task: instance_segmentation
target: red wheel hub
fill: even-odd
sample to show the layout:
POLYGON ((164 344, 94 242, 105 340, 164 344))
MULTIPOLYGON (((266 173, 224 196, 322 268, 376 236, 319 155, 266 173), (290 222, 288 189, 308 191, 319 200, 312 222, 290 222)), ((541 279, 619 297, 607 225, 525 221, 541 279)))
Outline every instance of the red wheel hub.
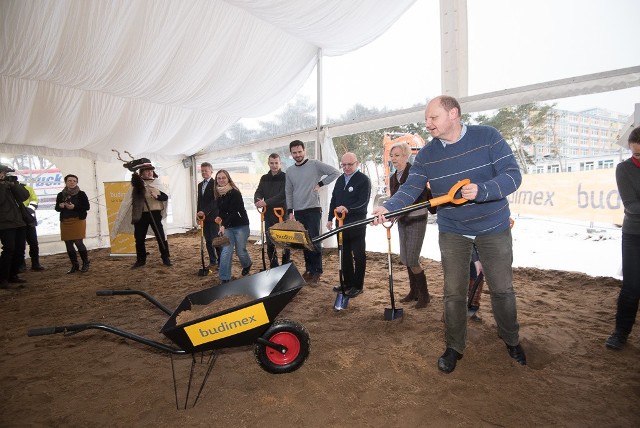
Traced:
POLYGON ((300 342, 296 335, 290 332, 279 332, 269 338, 268 340, 275 343, 285 346, 287 350, 284 354, 266 345, 266 355, 270 362, 277 365, 285 365, 294 361, 298 356, 300 352, 300 342))

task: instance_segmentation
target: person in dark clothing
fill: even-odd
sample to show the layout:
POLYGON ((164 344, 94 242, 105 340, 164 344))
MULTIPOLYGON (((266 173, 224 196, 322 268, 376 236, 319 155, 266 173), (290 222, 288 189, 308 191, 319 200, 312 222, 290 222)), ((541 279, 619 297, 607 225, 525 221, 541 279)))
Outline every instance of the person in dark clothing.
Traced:
POLYGON ((214 191, 216 185, 215 180, 211 177, 213 172, 211 163, 206 162, 201 163, 201 173, 203 181, 198 184, 197 201, 197 218, 204 217, 203 226, 203 233, 207 251, 209 258, 209 269, 217 269, 219 264, 219 260, 221 249, 217 248, 212 245, 212 240, 218 235, 219 227, 215 220, 218 215, 218 211, 214 191))
POLYGON ((616 180, 618 189, 624 208, 624 215, 622 229, 622 272, 623 276, 622 285, 618 298, 615 320, 615 329, 605 343, 607 348, 615 350, 623 349, 631 332, 636 319, 640 300, 640 247, 640 127, 636 127, 629 135, 628 141, 632 156, 628 159, 618 164, 616 168, 616 180))
MULTIPOLYGON (((400 251, 400 260, 407 268, 410 286, 410 292, 399 301, 408 302, 417 301, 415 309, 426 308, 430 300, 427 277, 419 261, 427 226, 428 212, 435 214, 435 208, 424 208, 405 215, 397 219, 400 251)), ((395 169, 394 173, 390 175, 389 182, 390 196, 394 195, 409 176, 412 165, 409 161, 411 153, 411 148, 407 142, 399 142, 392 145, 390 152, 390 160, 395 169)), ((414 203, 421 203, 432 199, 432 192, 426 185, 414 203)))
MULTIPOLYGON (((26 235, 26 241, 29 247, 29 254, 31 261, 31 271, 42 271, 46 269, 40 264, 39 255, 39 245, 37 233, 37 224, 36 211, 38 207, 38 198, 34 188, 23 183, 22 184, 29 193, 29 198, 23 202, 26 210, 32 218, 32 221, 28 222, 25 229, 26 235)), ((21 259, 20 272, 26 272, 26 268, 25 251, 23 251, 21 259)))
MULTIPOLYGON (((334 216, 334 209, 340 215, 344 214, 343 224, 348 224, 358 220, 366 219, 367 209, 371 192, 371 183, 368 177, 358 170, 359 163, 355 154, 348 152, 341 157, 341 166, 344 172, 336 180, 331 199, 328 216, 327 228, 332 229, 334 216)), ((366 266, 366 254, 365 249, 366 225, 354 227, 342 232, 343 249, 342 254, 342 269, 347 296, 354 297, 362 293, 363 289, 366 266)), ((333 291, 341 291, 342 285, 338 285, 333 291)))
MULTIPOLYGON (((284 214, 286 211, 286 198, 285 191, 286 175, 281 169, 281 162, 280 157, 277 153, 273 153, 268 157, 269 172, 261 177, 259 184, 254 195, 254 201, 257 209, 264 209, 264 226, 266 230, 278 222, 277 217, 274 212, 274 208, 280 208, 284 214)), ((270 264, 270 269, 279 266, 278 257, 275 246, 267 232, 266 236, 267 244, 267 254, 270 264)), ((290 249, 283 249, 282 264, 287 264, 290 260, 290 249)))
POLYGON ((252 264, 251 258, 246 248, 250 230, 248 216, 244 204, 241 192, 237 187, 226 170, 221 170, 216 173, 216 184, 215 192, 219 216, 218 218, 221 223, 219 234, 228 237, 230 242, 229 245, 223 246, 219 271, 219 277, 222 283, 230 282, 231 278, 232 259, 234 248, 242 266, 242 276, 248 275, 252 264))
POLYGON ((8 166, 0 164, 0 241, 2 245, 2 252, 0 256, 0 288, 5 289, 10 288, 10 283, 15 284, 20 284, 27 281, 18 276, 19 267, 22 253, 17 247, 19 243, 22 243, 24 252, 25 237, 24 233, 26 225, 22 217, 19 205, 29 197, 29 192, 12 177, 6 174, 15 171, 8 166))
POLYGON ((67 271, 68 275, 79 271, 83 272, 88 272, 90 264, 87 249, 83 241, 86 235, 86 224, 87 212, 90 208, 89 200, 85 192, 81 191, 78 185, 78 176, 69 174, 64 177, 65 187, 57 196, 55 210, 60 212, 60 222, 61 238, 65 243, 67 253, 71 262, 71 268, 67 271), (79 265, 74 245, 77 249, 83 263, 81 268, 79 265))
POLYGON ((166 209, 166 203, 169 197, 161 188, 158 177, 155 173, 155 168, 150 162, 141 165, 138 169, 138 173, 133 174, 131 180, 133 189, 132 198, 132 221, 134 225, 134 232, 137 261, 132 267, 134 269, 146 265, 146 252, 145 239, 150 226, 156 237, 163 264, 167 266, 172 266, 168 244, 162 223, 163 213, 166 209))

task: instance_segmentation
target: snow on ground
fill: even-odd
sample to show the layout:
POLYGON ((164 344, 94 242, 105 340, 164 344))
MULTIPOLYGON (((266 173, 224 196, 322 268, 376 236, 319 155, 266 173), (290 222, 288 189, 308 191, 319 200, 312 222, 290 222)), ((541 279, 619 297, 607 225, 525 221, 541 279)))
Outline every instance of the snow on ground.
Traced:
MULTIPOLYGON (((542 219, 518 217, 512 231, 514 251, 514 267, 533 267, 544 269, 581 272, 593 276, 601 276, 621 278, 621 230, 613 225, 598 227, 555 219, 542 219)), ((367 250, 386 253, 388 246, 385 229, 381 226, 367 226, 367 250)), ((427 258, 440 261, 437 224, 429 223, 421 255, 427 258)), ((51 211, 38 212, 40 222, 38 229, 40 235, 48 233, 59 234, 58 213, 51 211)), ((248 209, 248 213, 252 232, 257 238, 260 234, 260 214, 255 210, 248 209)), ((393 253, 399 252, 397 229, 394 225, 391 241, 393 253)), ((322 242, 328 247, 336 247, 336 240, 334 236, 322 242)))

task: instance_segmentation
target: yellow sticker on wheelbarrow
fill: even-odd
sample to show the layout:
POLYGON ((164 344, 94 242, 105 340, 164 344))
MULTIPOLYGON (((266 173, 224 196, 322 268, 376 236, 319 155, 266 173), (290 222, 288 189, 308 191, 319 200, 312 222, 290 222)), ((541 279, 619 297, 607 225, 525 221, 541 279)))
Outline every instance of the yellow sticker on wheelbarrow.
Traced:
POLYGON ((268 317, 263 303, 259 303, 218 317, 213 318, 185 327, 184 330, 194 346, 200 345, 238 334, 269 323, 268 317))

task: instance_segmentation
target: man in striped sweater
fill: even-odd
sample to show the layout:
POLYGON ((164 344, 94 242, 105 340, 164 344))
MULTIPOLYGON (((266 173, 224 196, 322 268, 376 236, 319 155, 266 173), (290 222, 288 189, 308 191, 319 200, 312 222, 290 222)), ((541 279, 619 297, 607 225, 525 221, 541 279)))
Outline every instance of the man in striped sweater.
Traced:
POLYGON ((509 355, 522 365, 526 364, 525 352, 519 342, 519 325, 517 320, 516 299, 512 284, 512 239, 509 224, 509 205, 506 197, 518 189, 522 178, 518 165, 508 144, 496 129, 486 126, 465 125, 461 123, 461 109, 457 100, 449 96, 439 96, 428 104, 425 114, 426 126, 433 139, 420 150, 411 169, 409 177, 392 198, 373 212, 377 216, 374 225, 384 221, 384 214, 412 204, 429 181, 434 197, 445 195, 452 186, 466 177, 472 182, 461 188, 461 196, 469 201, 461 205, 445 204, 438 207, 437 216, 442 265, 444 274, 444 307, 446 350, 438 361, 438 369, 445 373, 452 372, 463 355, 467 336, 467 296, 471 253, 474 243, 482 256, 483 270, 490 289, 492 307, 500 338, 505 342, 509 355))

